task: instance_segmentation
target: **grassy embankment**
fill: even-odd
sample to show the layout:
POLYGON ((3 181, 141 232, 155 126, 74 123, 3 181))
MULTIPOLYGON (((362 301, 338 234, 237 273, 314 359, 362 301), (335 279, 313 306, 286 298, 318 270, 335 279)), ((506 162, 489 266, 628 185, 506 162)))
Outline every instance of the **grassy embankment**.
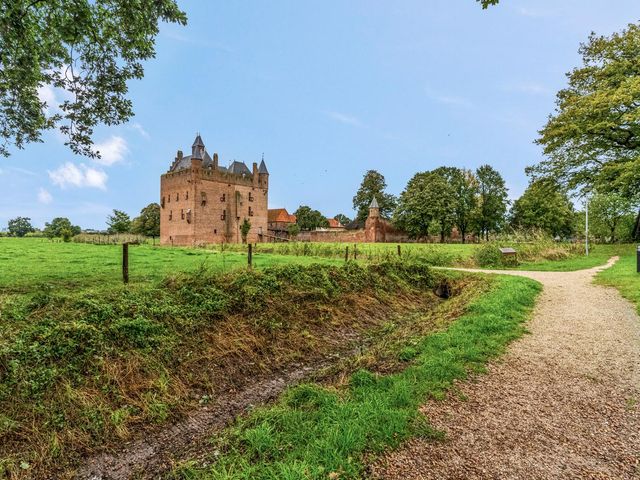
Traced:
MULTIPOLYGON (((37 288, 26 294, 5 294, 0 297, 0 474, 31 478, 61 477, 60 471, 72 467, 81 457, 119 443, 156 424, 166 423, 199 406, 201 401, 249 384, 262 375, 269 375, 293 363, 311 362, 353 347, 370 336, 401 338, 403 330, 393 326, 420 322, 422 335, 438 325, 421 320, 438 305, 457 305, 437 298, 431 290, 440 275, 417 263, 388 263, 369 266, 351 262, 345 265, 287 265, 252 271, 238 270, 225 274, 204 269, 192 274, 169 277, 159 281, 97 289, 37 288)), ((470 292, 478 292, 485 282, 463 280, 470 292)), ((440 312, 448 322, 456 317, 445 309, 440 312)))
POLYGON ((529 315, 540 286, 531 280, 512 277, 500 277, 489 281, 495 282, 490 290, 472 302, 464 315, 444 331, 425 336, 411 345, 397 351, 398 358, 405 362, 405 369, 386 375, 362 369, 352 374, 347 383, 330 385, 306 384, 289 389, 276 404, 259 409, 213 440, 212 455, 207 459, 212 465, 203 467, 187 462, 174 471, 176 477, 188 479, 334 479, 360 478, 369 456, 397 446, 412 435, 439 439, 443 434, 434 430, 418 411, 418 407, 429 398, 442 398, 455 379, 464 379, 469 371, 481 371, 488 360, 503 352, 507 344, 525 332, 522 323, 529 315))

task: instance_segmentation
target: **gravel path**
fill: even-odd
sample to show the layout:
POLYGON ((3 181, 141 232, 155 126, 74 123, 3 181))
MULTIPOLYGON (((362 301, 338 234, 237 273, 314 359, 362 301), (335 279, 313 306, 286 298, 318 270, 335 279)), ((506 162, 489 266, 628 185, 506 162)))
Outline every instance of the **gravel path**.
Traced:
POLYGON ((446 432, 445 441, 412 440, 371 467, 371 477, 382 479, 640 479, 640 320, 633 306, 619 295, 617 290, 592 284, 593 275, 602 267, 578 272, 490 272, 525 276, 540 281, 544 287, 528 329, 532 332, 510 346, 507 354, 500 361, 489 365, 488 374, 457 385, 457 392, 445 401, 428 403, 421 409, 435 427, 446 432))

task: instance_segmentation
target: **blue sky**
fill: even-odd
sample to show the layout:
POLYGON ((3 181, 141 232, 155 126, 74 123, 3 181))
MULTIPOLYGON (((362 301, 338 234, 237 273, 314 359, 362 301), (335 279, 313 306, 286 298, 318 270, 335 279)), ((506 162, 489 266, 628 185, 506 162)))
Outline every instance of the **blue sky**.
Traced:
MULTIPOLYGON (((170 165, 178 148, 188 152, 198 130, 210 152, 218 152, 223 165, 235 159, 251 164, 263 155, 270 171, 270 207, 286 207, 292 212, 302 203, 319 209, 328 216, 353 213, 351 201, 366 169, 375 169, 385 175, 390 193, 399 194, 414 173, 445 165, 473 168, 488 162, 504 174, 512 199, 520 195, 528 183, 523 168, 541 159, 540 149, 532 143, 554 105, 555 92, 565 85, 565 73, 579 64, 578 45, 593 31, 606 35, 640 19, 640 3, 635 0, 505 0, 497 7, 484 11, 472 0, 360 0, 212 2, 178 0, 190 19, 187 27, 163 25, 157 43, 157 58, 147 63, 144 80, 129 83, 136 116, 128 125, 97 129, 95 139, 104 155, 100 162, 72 155, 55 132, 46 133, 44 144, 32 144, 0 161, 0 229, 15 215, 30 216, 37 227, 56 216, 66 216, 84 228, 104 228, 106 216, 116 207, 134 216, 148 203, 159 200, 159 177, 170 165)), ((42 96, 54 101, 61 93, 42 89, 42 96)))

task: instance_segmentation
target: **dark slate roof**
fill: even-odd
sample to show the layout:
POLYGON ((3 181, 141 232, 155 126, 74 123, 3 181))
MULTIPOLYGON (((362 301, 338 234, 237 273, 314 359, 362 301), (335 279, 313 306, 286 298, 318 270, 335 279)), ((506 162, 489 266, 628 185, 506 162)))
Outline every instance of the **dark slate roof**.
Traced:
POLYGON ((263 158, 259 166, 258 171, 259 174, 267 174, 269 173, 265 163, 263 158))
POLYGON ((378 203, 376 197, 374 197, 369 207, 370 208, 380 208, 378 203))
MULTIPOLYGON (((192 155, 188 155, 183 157, 181 161, 174 166, 170 171, 176 171, 185 169, 190 168, 192 155)), ((213 160, 209 154, 205 149, 203 159, 203 168, 211 168, 213 165, 213 160)), ((218 166, 218 170, 223 171, 227 171, 226 167, 218 166)))
POLYGON ((228 171, 231 173, 240 175, 243 174, 249 175, 253 174, 251 172, 244 162, 233 161, 229 167, 228 166, 228 171))
POLYGON ((193 143, 192 147, 199 146, 204 147, 204 144, 200 135, 201 134, 198 134, 193 143))

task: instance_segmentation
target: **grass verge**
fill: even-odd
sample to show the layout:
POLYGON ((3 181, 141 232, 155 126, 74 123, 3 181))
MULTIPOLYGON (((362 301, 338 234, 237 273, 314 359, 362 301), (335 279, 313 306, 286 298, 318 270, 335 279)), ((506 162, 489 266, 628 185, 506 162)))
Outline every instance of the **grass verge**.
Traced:
POLYGON ((620 257, 619 261, 609 268, 600 272, 596 277, 596 283, 614 287, 618 289, 623 297, 634 303, 640 314, 640 273, 636 273, 636 258, 635 249, 629 247, 625 253, 620 257))
POLYGON ((359 478, 363 473, 369 456, 397 446, 412 435, 440 438, 441 434, 430 427, 428 420, 419 414, 418 407, 428 398, 442 398, 455 379, 464 379, 470 371, 482 371, 487 360, 502 353, 508 343, 523 334, 525 330, 522 324, 528 317, 540 288, 539 284, 528 279, 511 277, 498 277, 493 289, 471 304, 464 315, 444 331, 426 336, 418 343, 400 353, 407 367, 398 373, 383 375, 362 369, 352 374, 347 385, 342 387, 307 384, 289 389, 276 404, 260 408, 215 439, 211 465, 204 467, 187 462, 174 471, 175 477, 185 479, 337 479, 359 478))

